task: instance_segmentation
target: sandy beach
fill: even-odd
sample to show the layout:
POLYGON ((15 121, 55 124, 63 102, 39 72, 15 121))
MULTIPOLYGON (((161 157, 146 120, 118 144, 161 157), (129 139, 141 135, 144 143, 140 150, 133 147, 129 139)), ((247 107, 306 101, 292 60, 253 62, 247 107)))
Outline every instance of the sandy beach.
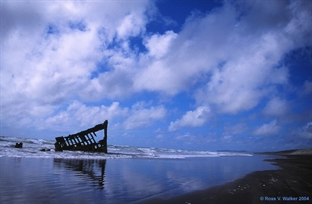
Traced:
POLYGON ((0 203, 66 203, 70 204, 83 203, 106 204, 143 203, 262 203, 270 202, 279 203, 289 202, 294 203, 311 203, 312 191, 312 184, 311 149, 267 153, 205 152, 149 148, 139 148, 124 146, 109 146, 110 154, 70 151, 59 152, 51 151, 39 151, 43 148, 49 149, 53 148, 53 141, 49 142, 41 139, 23 139, 24 148, 15 148, 11 146, 20 138, 1 137, 0 142, 0 203))
POLYGON ((239 203, 243 204, 260 203, 312 203, 312 155, 287 155, 282 158, 269 160, 267 160, 282 168, 277 170, 269 170, 253 172, 235 181, 203 190, 185 194, 180 196, 168 199, 157 198, 145 201, 142 203, 190 203, 194 204, 199 203, 215 203, 219 204, 239 203))

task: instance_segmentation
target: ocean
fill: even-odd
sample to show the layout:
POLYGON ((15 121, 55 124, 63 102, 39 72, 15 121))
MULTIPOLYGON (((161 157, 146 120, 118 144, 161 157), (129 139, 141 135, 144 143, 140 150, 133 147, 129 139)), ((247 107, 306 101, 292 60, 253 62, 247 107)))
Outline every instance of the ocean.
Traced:
POLYGON ((108 145, 108 154, 77 151, 54 152, 54 141, 39 139, 29 139, 13 137, 6 137, 0 136, 0 203, 130 203, 141 202, 156 197, 168 198, 194 191, 201 190, 235 180, 255 171, 267 170, 279 168, 264 160, 269 156, 248 153, 178 150, 172 149, 139 147, 108 145), (14 148, 16 142, 23 142, 23 148, 14 148))

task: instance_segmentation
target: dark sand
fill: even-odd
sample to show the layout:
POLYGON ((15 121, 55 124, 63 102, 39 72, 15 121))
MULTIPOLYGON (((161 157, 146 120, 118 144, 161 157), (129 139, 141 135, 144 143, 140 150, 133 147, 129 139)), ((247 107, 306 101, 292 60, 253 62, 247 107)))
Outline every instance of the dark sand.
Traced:
POLYGON ((160 198, 155 198, 148 200, 146 200, 142 203, 166 203, 170 204, 175 203, 187 204, 206 203, 228 204, 235 203, 245 204, 262 203, 312 203, 312 155, 288 155, 282 158, 269 160, 267 160, 282 168, 278 170, 271 170, 254 172, 232 182, 199 191, 189 193, 176 197, 171 198, 167 200, 160 198), (286 201, 285 197, 289 199, 286 201))

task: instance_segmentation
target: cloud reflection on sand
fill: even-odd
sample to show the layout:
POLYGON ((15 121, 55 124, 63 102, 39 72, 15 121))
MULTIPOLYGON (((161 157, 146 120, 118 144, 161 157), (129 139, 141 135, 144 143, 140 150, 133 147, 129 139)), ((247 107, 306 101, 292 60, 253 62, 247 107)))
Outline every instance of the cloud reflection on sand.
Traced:
POLYGON ((266 156, 257 155, 250 157, 243 156, 202 158, 168 159, 142 158, 97 160, 85 159, 35 158, 22 158, 0 157, 0 186, 1 190, 0 195, 0 203, 14 202, 35 203, 75 203, 79 202, 90 203, 128 203, 138 201, 157 196, 167 198, 189 192, 203 189, 230 181, 234 180, 254 171, 277 168, 267 162, 263 162, 266 156))

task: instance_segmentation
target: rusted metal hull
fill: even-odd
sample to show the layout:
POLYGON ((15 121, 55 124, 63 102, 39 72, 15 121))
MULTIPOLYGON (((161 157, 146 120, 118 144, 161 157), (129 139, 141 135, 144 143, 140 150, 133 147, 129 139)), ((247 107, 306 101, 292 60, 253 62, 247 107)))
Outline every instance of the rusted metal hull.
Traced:
POLYGON ((72 150, 83 151, 102 152, 107 153, 107 133, 108 121, 106 120, 105 119, 104 123, 100 124, 88 129, 65 137, 61 136, 62 137, 56 137, 55 147, 55 151, 72 150), (96 142, 94 138, 97 135, 94 133, 101 130, 104 130, 104 135, 103 139, 96 142))

